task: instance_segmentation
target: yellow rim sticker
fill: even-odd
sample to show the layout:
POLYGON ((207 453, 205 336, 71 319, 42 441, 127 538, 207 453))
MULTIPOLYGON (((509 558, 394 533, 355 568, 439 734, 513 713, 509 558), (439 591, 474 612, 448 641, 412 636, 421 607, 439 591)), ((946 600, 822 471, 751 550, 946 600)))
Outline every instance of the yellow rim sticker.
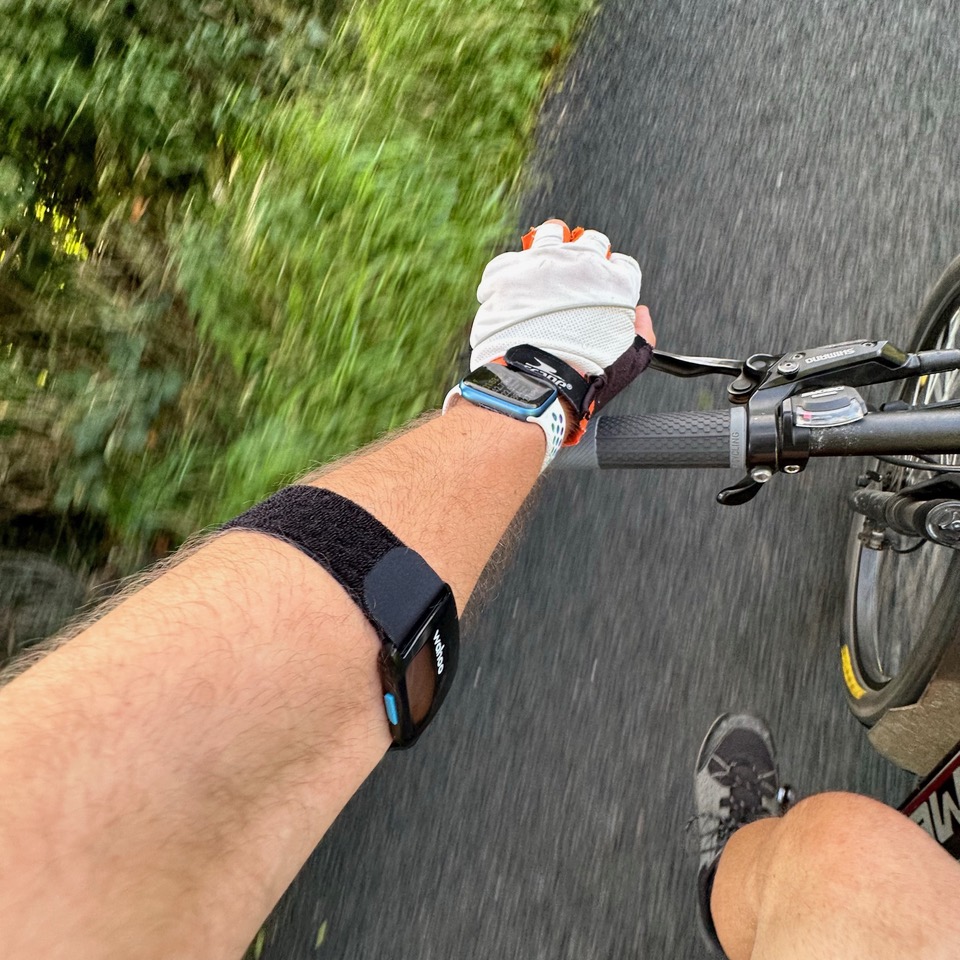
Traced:
POLYGON ((842 671, 846 685, 852 696, 856 699, 860 699, 866 694, 866 690, 858 683, 852 667, 851 656, 847 645, 843 645, 841 649, 842 671))

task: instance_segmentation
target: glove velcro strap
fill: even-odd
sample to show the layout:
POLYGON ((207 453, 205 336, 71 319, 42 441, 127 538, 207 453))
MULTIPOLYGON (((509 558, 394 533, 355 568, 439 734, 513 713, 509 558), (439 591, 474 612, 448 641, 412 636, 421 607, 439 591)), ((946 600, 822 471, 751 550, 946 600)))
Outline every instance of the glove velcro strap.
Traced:
POLYGON ((573 431, 567 438, 564 445, 571 445, 576 443, 585 430, 591 412, 586 400, 591 387, 591 381, 564 361, 549 352, 527 344, 511 347, 502 359, 507 367, 540 379, 556 387, 563 398, 568 402, 575 412, 577 418, 573 426, 573 431))
POLYGON ((509 348, 504 358, 507 367, 537 377, 557 387, 560 392, 570 403, 579 414, 585 409, 583 403, 590 388, 590 381, 574 368, 561 359, 546 351, 526 344, 509 348))
POLYGON ((642 337, 636 336, 633 344, 599 375, 594 377, 585 376, 564 361, 544 350, 527 344, 511 347, 502 359, 507 367, 532 375, 555 386, 572 407, 578 419, 564 446, 575 445, 584 434, 591 416, 636 378, 650 364, 654 348, 642 337))
POLYGON ((606 368, 602 374, 592 379, 585 401, 592 413, 602 408, 647 368, 652 360, 653 348, 643 337, 637 335, 631 347, 606 368))

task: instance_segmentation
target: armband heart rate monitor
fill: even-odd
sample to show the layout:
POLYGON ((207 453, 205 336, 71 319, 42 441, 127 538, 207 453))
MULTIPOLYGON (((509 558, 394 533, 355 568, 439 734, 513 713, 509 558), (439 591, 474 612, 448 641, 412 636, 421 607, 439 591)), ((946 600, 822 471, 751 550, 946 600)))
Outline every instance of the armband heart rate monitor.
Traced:
POLYGON ((362 607, 380 635, 382 646, 379 661, 385 708, 396 746, 405 747, 412 745, 436 714, 451 685, 458 665, 459 645, 459 626, 455 601, 451 590, 414 550, 399 545, 386 553, 365 576, 362 607))
POLYGON ((334 577, 373 625, 381 641, 379 669, 383 689, 384 707, 395 748, 410 747, 432 721, 450 688, 457 668, 459 649, 459 625, 455 599, 451 590, 417 552, 404 545, 389 529, 355 503, 328 490, 299 485, 285 488, 224 525, 223 530, 240 529, 265 533, 297 547, 334 577))

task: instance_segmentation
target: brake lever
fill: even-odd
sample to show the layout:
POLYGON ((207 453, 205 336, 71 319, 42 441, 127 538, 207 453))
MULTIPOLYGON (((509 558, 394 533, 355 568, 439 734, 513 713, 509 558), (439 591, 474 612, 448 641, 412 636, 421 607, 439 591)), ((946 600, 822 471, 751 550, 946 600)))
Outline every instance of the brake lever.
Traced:
POLYGON ((713 375, 725 375, 737 377, 742 374, 744 364, 740 360, 721 358, 686 356, 655 349, 650 363, 650 367, 677 377, 686 378, 713 375))
POLYGON ((726 358, 687 356, 661 351, 654 351, 650 366, 655 369, 683 379, 711 375, 731 376, 735 378, 727 389, 731 403, 746 403, 757 390, 779 359, 779 355, 755 354, 743 361, 726 358))

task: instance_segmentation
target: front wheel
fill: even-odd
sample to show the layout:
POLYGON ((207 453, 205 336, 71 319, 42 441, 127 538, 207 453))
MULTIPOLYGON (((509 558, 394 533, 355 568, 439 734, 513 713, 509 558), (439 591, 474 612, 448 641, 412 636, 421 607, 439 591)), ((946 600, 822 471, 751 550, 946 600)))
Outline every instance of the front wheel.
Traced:
MULTIPOLYGON (((850 709, 868 727, 876 723, 889 709, 917 702, 948 645, 956 638, 960 619, 960 552, 923 540, 909 539, 856 514, 852 525, 848 564, 848 583, 844 637, 841 649, 842 668, 850 709)), ((960 256, 952 262, 925 299, 918 317, 912 351, 960 348, 960 256)), ((958 454, 921 458, 899 458, 919 464, 916 468, 876 460, 866 475, 873 488, 893 493, 937 474, 919 468, 924 464, 960 465, 958 454)), ((948 371, 904 381, 896 398, 913 406, 960 403, 960 371, 948 371)))

